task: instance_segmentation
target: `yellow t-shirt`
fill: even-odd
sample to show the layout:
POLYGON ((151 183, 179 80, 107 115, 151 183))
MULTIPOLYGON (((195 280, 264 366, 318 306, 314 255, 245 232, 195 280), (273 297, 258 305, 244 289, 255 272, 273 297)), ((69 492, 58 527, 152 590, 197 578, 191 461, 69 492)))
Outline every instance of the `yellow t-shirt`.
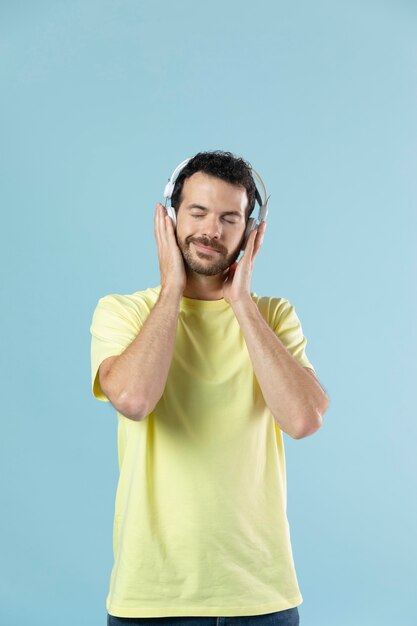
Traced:
MULTIPOLYGON (((285 455, 282 433, 266 405, 254 372, 242 331, 232 308, 224 299, 211 301, 181 297, 173 357, 163 395, 153 411, 143 421, 134 421, 117 412, 119 478, 116 495, 113 534, 114 561, 106 604, 108 613, 119 617, 228 616, 256 615, 293 608, 303 602, 294 567, 287 516, 285 455)), ((138 334, 159 296, 161 285, 128 295, 112 294, 100 298, 92 318, 91 366, 92 392, 97 399, 107 401, 98 381, 98 368, 105 357, 121 354, 138 334)), ((251 293, 262 315, 289 351, 303 366, 313 368, 306 355, 306 339, 293 305, 285 298, 261 297, 251 293)))

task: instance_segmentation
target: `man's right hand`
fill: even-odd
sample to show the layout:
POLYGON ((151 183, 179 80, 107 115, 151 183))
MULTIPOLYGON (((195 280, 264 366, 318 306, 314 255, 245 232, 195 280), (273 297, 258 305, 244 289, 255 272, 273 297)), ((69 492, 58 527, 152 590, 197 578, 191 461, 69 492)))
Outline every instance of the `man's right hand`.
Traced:
POLYGON ((174 225, 165 208, 159 201, 156 206, 154 223, 155 229, 154 229, 157 245, 161 279, 161 291, 168 291, 176 293, 181 296, 185 288, 187 279, 182 254, 177 242, 175 234, 174 225))

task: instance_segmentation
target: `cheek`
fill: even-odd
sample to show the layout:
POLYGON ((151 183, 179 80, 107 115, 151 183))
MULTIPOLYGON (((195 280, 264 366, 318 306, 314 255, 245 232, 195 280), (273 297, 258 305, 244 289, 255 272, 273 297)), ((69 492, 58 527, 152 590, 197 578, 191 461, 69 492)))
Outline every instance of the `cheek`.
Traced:
POLYGON ((185 240, 192 235, 195 229, 195 225, 194 225, 187 220, 179 219, 179 221, 177 217, 176 231, 180 236, 182 240, 185 240))

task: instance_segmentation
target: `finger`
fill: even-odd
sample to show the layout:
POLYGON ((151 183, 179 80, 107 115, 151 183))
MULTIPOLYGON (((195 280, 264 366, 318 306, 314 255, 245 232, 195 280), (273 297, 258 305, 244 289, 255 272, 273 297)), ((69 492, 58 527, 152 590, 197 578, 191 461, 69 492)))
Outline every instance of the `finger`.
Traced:
POLYGON ((172 218, 167 214, 165 218, 166 222, 166 228, 167 238, 169 245, 176 247, 174 248, 179 248, 176 233, 176 229, 172 218))
POLYGON ((155 234, 159 251, 162 255, 162 249, 166 243, 166 236, 164 232, 164 215, 165 209, 159 201, 156 206, 155 217, 155 234))
POLYGON ((174 234, 174 226, 172 218, 167 214, 166 214, 165 218, 166 228, 167 234, 169 239, 171 239, 173 234, 174 234))
POLYGON ((253 260, 255 259, 262 245, 265 231, 266 229, 266 222, 263 220, 259 226, 257 231, 257 235, 255 239, 253 252, 252 259, 253 260))
POLYGON ((165 207, 160 203, 159 204, 159 220, 160 234, 162 242, 166 245, 168 245, 168 242, 166 228, 166 218, 165 216, 167 215, 165 207))
POLYGON ((262 245, 265 231, 266 227, 266 222, 262 221, 261 225, 259 227, 257 235, 255 244, 255 248, 253 258, 255 258, 259 251, 262 245))
POLYGON ((159 248, 160 244, 160 240, 159 215, 160 210, 159 205, 159 203, 157 203, 155 208, 154 225, 154 234, 159 248))
POLYGON ((253 251, 254 243, 257 234, 257 230, 255 229, 250 232, 244 252, 243 259, 247 259, 245 260, 251 259, 253 251))

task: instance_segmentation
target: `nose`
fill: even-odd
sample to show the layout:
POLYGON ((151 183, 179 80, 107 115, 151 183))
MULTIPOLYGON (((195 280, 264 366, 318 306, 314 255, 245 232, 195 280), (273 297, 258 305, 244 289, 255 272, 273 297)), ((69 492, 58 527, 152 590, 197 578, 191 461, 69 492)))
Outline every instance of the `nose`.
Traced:
POLYGON ((211 240, 217 239, 216 240, 220 239, 222 231, 219 219, 215 216, 207 216, 203 221, 202 230, 201 235, 206 237, 211 240))

